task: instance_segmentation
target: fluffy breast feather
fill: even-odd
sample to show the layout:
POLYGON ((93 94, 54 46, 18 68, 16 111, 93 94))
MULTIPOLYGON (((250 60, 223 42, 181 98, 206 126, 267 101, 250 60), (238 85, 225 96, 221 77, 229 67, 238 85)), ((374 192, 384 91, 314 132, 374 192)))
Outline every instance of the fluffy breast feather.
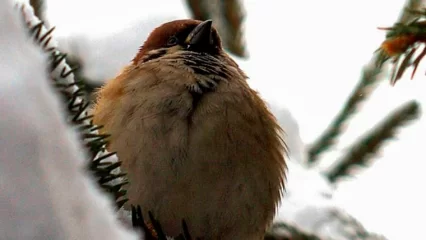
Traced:
POLYGON ((174 234, 179 233, 181 218, 187 219, 190 229, 194 229, 196 236, 206 234, 226 239, 227 234, 235 236, 233 229, 237 227, 245 227, 242 232, 262 234, 267 226, 262 226, 262 222, 271 222, 284 185, 285 171, 285 145, 279 136, 281 129, 261 98, 246 84, 246 77, 236 65, 226 63, 227 59, 203 65, 197 64, 197 60, 183 57, 175 58, 169 56, 138 65, 130 65, 117 77, 100 90, 97 103, 94 109, 94 123, 106 126, 104 131, 111 134, 110 151, 116 151, 131 182, 128 193, 130 203, 139 204, 146 210, 152 210, 162 223, 167 232, 174 234), (194 92, 202 95, 194 107, 194 92), (197 67, 208 72, 197 72, 197 67), (225 221, 222 225, 217 222, 225 221))

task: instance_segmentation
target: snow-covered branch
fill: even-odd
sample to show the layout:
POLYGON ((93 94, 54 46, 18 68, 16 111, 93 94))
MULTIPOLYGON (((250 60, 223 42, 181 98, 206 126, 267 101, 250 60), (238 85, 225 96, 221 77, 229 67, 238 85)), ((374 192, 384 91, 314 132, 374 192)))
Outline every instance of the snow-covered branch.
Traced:
POLYGON ((1 111, 0 126, 0 237, 6 239, 80 239, 121 239, 136 240, 139 236, 120 225, 114 213, 112 201, 103 195, 85 170, 85 156, 77 138, 77 134, 65 123, 64 115, 57 96, 48 81, 46 59, 38 47, 33 44, 18 14, 11 1, 0 1, 0 18, 8 21, 0 21, 0 74, 2 83, 0 87, 0 107, 1 111))

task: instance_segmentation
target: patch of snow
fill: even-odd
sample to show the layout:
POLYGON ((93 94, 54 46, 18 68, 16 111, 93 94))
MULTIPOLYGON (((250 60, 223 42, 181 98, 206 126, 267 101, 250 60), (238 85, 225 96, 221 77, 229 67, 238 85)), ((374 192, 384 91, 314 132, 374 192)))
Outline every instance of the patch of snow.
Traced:
POLYGON ((77 135, 65 122, 63 111, 49 81, 47 74, 43 69, 47 69, 46 60, 39 48, 32 43, 23 24, 18 10, 14 8, 11 1, 0 1, 0 42, 0 78, 2 82, 0 86, 0 107, 2 115, 0 119, 0 236, 10 240, 33 239, 82 239, 121 239, 136 240, 139 236, 125 228, 119 223, 114 212, 112 201, 102 194, 85 170, 83 149, 78 144, 77 135))

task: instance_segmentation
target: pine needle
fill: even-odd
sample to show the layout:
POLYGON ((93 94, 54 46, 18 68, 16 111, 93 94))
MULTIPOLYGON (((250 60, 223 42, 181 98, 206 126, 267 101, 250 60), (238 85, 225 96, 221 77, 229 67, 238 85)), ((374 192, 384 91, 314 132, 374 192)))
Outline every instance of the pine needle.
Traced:
MULTIPOLYGON (((313 165, 318 159, 320 154, 331 148, 336 142, 336 140, 343 130, 344 124, 355 112, 360 103, 364 101, 370 96, 373 89, 373 84, 378 81, 377 76, 380 72, 385 61, 389 59, 389 56, 384 56, 382 51, 378 51, 364 70, 362 74, 361 80, 355 88, 343 108, 325 131, 321 134, 319 138, 312 143, 308 150, 308 165, 313 165)), ((423 7, 424 0, 407 0, 405 5, 401 12, 396 25, 407 24, 417 17, 412 13, 423 7)))
POLYGON ((407 0, 403 9, 405 10, 401 11, 399 19, 399 22, 403 23, 407 23, 413 20, 416 16, 413 14, 412 14, 411 10, 416 10, 421 8, 422 6, 423 8, 424 0, 407 0))
POLYGON ((81 88, 85 91, 87 99, 91 102, 93 102, 95 98, 94 95, 95 90, 96 90, 102 87, 102 84, 97 83, 92 80, 89 79, 83 75, 83 67, 82 62, 80 58, 76 56, 74 56, 67 59, 68 64, 74 68, 76 68, 76 71, 74 71, 74 76, 77 81, 83 83, 80 87, 81 88))
POLYGON ((100 127, 92 124, 91 120, 93 116, 88 113, 89 102, 84 91, 85 83, 81 81, 76 81, 74 74, 77 68, 71 68, 67 63, 67 55, 58 50, 56 44, 51 41, 54 28, 47 29, 42 21, 38 20, 35 16, 30 16, 31 12, 27 9, 25 5, 22 5, 21 10, 31 35, 34 42, 40 46, 49 57, 50 69, 50 75, 52 84, 62 97, 67 116, 66 120, 78 130, 82 141, 92 159, 88 162, 89 168, 97 178, 99 186, 107 192, 111 194, 115 200, 117 208, 121 208, 127 200, 125 196, 126 192, 122 187, 128 183, 124 173, 120 172, 120 162, 115 158, 115 154, 107 152, 105 149, 108 142, 108 135, 103 134, 99 134, 98 130, 100 127))
POLYGON ((404 104, 398 108, 383 120, 365 136, 360 139, 351 146, 348 153, 339 160, 335 162, 337 163, 326 173, 326 177, 333 183, 343 177, 348 176, 350 169, 354 166, 366 166, 368 162, 380 149, 383 145, 385 141, 392 139, 395 135, 397 130, 405 126, 409 122, 419 117, 420 113, 420 109, 419 104, 415 101, 411 101, 405 104, 404 104))

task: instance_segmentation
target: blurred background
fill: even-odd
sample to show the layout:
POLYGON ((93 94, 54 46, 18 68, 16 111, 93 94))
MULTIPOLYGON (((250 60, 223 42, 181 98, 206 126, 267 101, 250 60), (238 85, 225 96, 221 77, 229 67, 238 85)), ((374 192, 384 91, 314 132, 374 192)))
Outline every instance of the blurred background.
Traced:
MULTIPOLYGON (((263 1, 247 0, 243 1, 139 0, 104 1, 99 0, 43 0, 42 17, 48 26, 56 26, 54 34, 62 50, 70 55, 70 59, 81 66, 79 77, 95 87, 113 77, 132 59, 139 47, 154 28, 167 21, 192 17, 213 19, 226 43, 227 50, 250 77, 249 82, 271 105, 287 132, 293 161, 328 178, 332 192, 334 204, 359 220, 368 230, 382 234, 389 239, 409 239, 423 235, 423 217, 426 213, 426 193, 422 184, 426 182, 425 165, 422 146, 426 139, 426 121, 420 115, 426 103, 426 64, 421 64, 413 81, 409 80, 409 72, 393 87, 390 83, 389 65, 385 67, 381 73, 373 74, 374 52, 385 38, 385 32, 376 28, 392 26, 401 16, 402 9, 407 4, 405 0, 345 1, 331 0, 319 1, 311 0, 299 1, 267 0, 263 1), (363 141, 357 142, 394 110, 410 100, 408 113, 399 114, 407 119, 420 118, 396 130, 393 139, 390 134, 380 137, 381 148, 368 150, 370 142, 363 141), (336 125, 336 115, 344 109, 351 94, 358 103, 351 111, 355 112, 348 121, 341 121, 335 144, 329 146, 321 139, 330 123, 336 125), (331 179, 330 171, 339 159, 347 159, 352 154, 351 162, 366 163, 364 167, 351 167, 331 179), (354 144, 359 148, 365 147, 364 154, 359 155, 353 154, 354 144), (217 13, 225 4, 227 12, 221 14, 217 13), (362 89, 354 94, 354 88, 362 84, 362 89), (368 77, 368 83, 361 84, 368 77)), ((297 186, 301 188, 319 188, 314 180, 297 186)))

